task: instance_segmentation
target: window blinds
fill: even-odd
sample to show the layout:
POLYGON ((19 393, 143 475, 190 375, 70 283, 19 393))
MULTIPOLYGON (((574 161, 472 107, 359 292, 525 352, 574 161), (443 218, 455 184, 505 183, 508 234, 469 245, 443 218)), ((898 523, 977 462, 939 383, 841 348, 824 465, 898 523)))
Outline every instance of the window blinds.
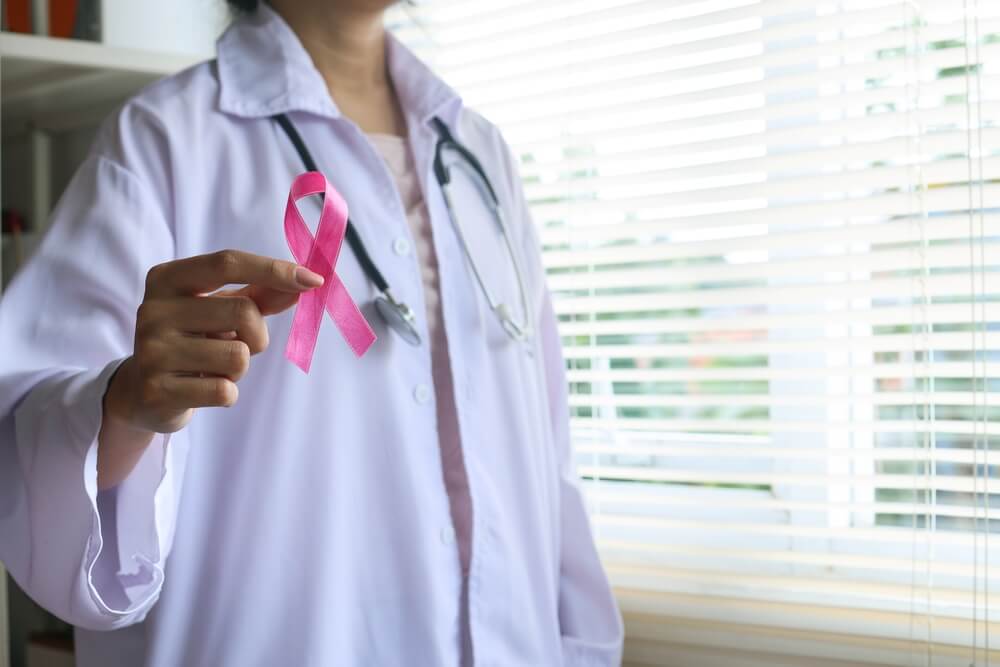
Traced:
POLYGON ((1000 3, 984 0, 698 0, 437 0, 396 16, 393 28, 477 109, 500 126, 519 158, 559 317, 571 387, 572 432, 597 539, 626 617, 626 663, 683 665, 1000 664, 1000 536, 994 535, 1000 500, 1000 208, 1000 3))

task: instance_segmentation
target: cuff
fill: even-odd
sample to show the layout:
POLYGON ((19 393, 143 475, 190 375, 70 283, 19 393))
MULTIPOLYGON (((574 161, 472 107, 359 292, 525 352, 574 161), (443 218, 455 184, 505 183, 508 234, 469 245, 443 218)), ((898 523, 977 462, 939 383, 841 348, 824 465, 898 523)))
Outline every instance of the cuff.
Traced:
POLYGON ((173 481, 167 455, 170 435, 157 434, 127 478, 115 487, 101 491, 97 489, 98 436, 102 422, 104 393, 120 362, 107 365, 93 385, 95 394, 86 403, 95 409, 89 428, 89 444, 84 457, 83 481, 93 512, 91 529, 82 566, 89 596, 103 615, 126 622, 135 622, 142 619, 158 598, 164 579, 163 562, 171 537, 168 533, 173 524, 173 481))

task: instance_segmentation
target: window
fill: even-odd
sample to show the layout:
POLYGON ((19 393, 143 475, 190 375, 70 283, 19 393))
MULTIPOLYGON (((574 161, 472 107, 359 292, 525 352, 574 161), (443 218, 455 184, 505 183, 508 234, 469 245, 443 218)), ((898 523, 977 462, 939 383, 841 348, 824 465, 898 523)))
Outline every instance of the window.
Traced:
POLYGON ((571 387, 572 432, 599 545, 627 621, 626 662, 638 664, 824 664, 822 658, 879 664, 979 665, 1000 641, 1000 535, 996 537, 1000 417, 1000 3, 968 0, 548 0, 438 0, 399 17, 396 30, 479 110, 500 126, 519 157, 560 320, 571 387))

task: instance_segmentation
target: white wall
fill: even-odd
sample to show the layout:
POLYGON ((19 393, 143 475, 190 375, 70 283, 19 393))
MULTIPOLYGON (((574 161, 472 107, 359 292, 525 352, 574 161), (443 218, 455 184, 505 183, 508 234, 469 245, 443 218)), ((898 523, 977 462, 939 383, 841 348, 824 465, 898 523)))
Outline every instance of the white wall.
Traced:
POLYGON ((105 44, 122 47, 196 55, 213 56, 215 40, 225 26, 229 17, 227 3, 223 0, 102 0, 102 40, 105 44))

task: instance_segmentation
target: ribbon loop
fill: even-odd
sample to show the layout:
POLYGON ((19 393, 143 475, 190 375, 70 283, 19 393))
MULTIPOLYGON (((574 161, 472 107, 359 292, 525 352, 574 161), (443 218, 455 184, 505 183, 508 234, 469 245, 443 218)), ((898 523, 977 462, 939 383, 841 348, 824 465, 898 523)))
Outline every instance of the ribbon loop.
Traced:
POLYGON ((300 295, 284 355, 304 372, 309 371, 324 312, 327 312, 356 356, 361 357, 376 340, 376 335, 351 297, 335 270, 347 227, 348 212, 347 204, 322 173, 313 171, 298 175, 291 185, 284 217, 284 230, 289 247, 296 261, 324 278, 324 284, 300 295), (323 194, 322 210, 314 238, 297 207, 297 200, 316 194, 323 194))

